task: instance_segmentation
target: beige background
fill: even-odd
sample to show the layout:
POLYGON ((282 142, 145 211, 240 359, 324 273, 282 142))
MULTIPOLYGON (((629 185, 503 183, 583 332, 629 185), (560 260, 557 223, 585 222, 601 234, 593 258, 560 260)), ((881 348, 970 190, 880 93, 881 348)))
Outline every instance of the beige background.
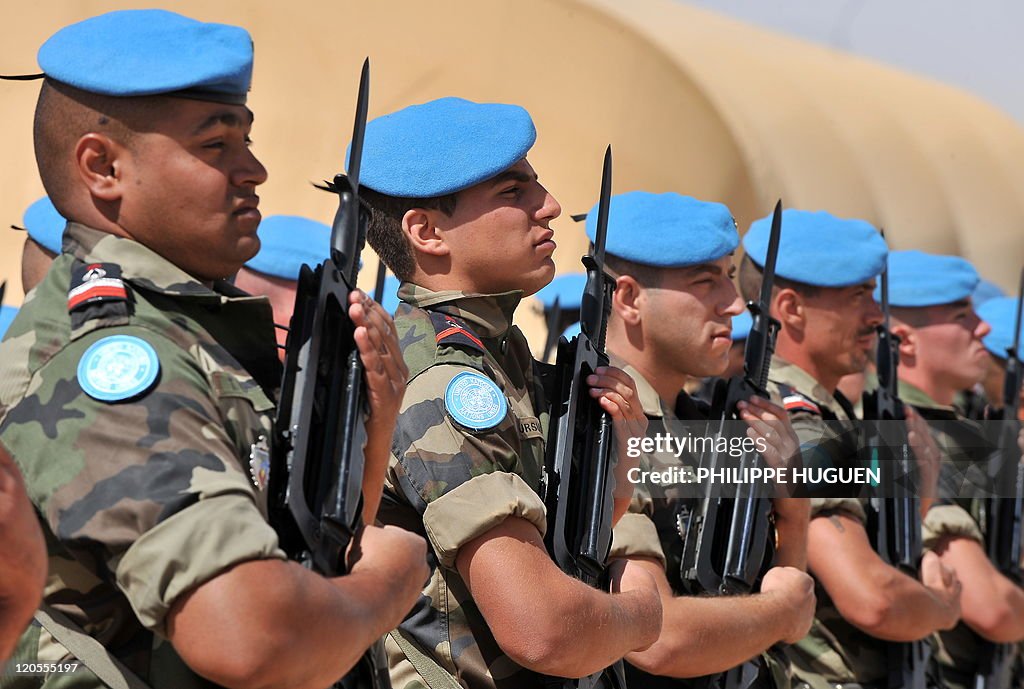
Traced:
MULTIPOLYGON (((603 148, 611 142, 615 157, 614 190, 675 191, 729 204, 743 231, 781 196, 787 206, 861 217, 885 228, 892 246, 962 254, 1005 289, 1013 288, 1024 254, 1024 132, 1002 112, 961 91, 859 59, 770 33, 669 0, 462 0, 354 2, 164 1, 161 6, 204 20, 241 24, 252 32, 256 48, 255 78, 249 104, 256 114, 254 150, 271 172, 261 191, 263 214, 294 213, 330 222, 334 200, 308 184, 338 172, 351 127, 359 65, 366 54, 372 58, 371 116, 444 95, 523 104, 535 117, 540 137, 529 158, 565 210, 555 225, 559 270, 576 272, 585 243, 582 231, 567 215, 589 209, 597 194, 603 148)), ((31 118, 39 83, 0 82, 3 165, 0 169, 0 227, 19 222, 24 208, 42 194, 32 157, 31 118)), ((34 72, 37 47, 60 26, 104 11, 139 5, 108 0, 68 0, 31 6, 2 0, 6 20, 0 28, 0 72, 34 72)), ((0 228, 0 279, 8 278, 8 303, 20 303, 20 233, 0 228)), ((523 309, 520 317, 534 341, 538 323, 523 309)))

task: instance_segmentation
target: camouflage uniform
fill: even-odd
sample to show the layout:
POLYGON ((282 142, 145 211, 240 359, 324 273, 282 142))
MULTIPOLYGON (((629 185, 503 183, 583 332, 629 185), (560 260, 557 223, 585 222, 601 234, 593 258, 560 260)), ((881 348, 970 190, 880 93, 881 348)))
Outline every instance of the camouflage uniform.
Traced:
MULTIPOLYGON (((833 688, 842 684, 858 684, 862 686, 883 686, 888 666, 887 642, 864 633, 843 619, 823 587, 816 583, 817 608, 812 628, 805 638, 788 648, 795 679, 815 689, 833 688)), ((772 363, 769 386, 773 399, 785 407, 802 446, 805 466, 820 465, 830 462, 851 464, 857 462, 861 440, 846 400, 839 395, 831 395, 806 371, 775 356, 772 363)), ((968 516, 956 506, 932 506, 922 526, 924 547, 930 548, 944 535, 963 533, 968 516)), ((867 497, 816 497, 811 499, 812 518, 840 514, 857 520, 867 528, 867 497)))
MULTIPOLYGON (((500 648, 455 566, 459 549, 512 516, 532 523, 542 535, 546 529, 546 511, 540 495, 548 417, 544 368, 533 360, 525 337, 511 320, 523 293, 518 291, 495 295, 468 295, 455 291, 433 292, 405 282, 399 289, 400 305, 394 318, 410 377, 398 420, 380 519, 422 534, 429 541, 428 559, 432 572, 423 594, 403 623, 386 641, 392 682, 396 689, 419 689, 427 685, 393 637, 396 633, 426 655, 429 663, 471 689, 503 687, 542 687, 543 678, 511 660, 500 648), (445 389, 456 376, 465 373, 482 374, 495 383, 508 402, 508 412, 494 427, 475 431, 456 422, 446 408, 445 389)), ((625 546, 619 554, 631 554, 633 549, 625 546)))
MULTIPOLYGON (((24 474, 29 495, 40 515, 50 552, 46 602, 67 615, 155 688, 213 686, 189 671, 166 638, 166 617, 179 596, 237 563, 262 558, 283 558, 275 533, 266 522, 266 496, 258 489, 259 467, 249 469, 251 446, 271 431, 272 393, 280 378, 270 307, 266 299, 247 296, 222 281, 208 288, 141 244, 72 223, 66 231, 63 251, 42 283, 30 295, 0 348, 0 439, 11 451, 24 474), (89 346, 112 335, 132 336, 146 341, 159 356, 159 378, 146 390, 130 400, 107 403, 85 394, 75 371, 89 346), (99 263, 109 275, 119 267, 129 301, 100 301, 69 313, 69 291, 75 273, 99 263)), ((68 655, 47 631, 34 622, 24 634, 12 662, 58 662, 68 655)), ((81 667, 76 673, 47 677, 45 687, 102 687, 91 672, 81 667)), ((8 675, 0 680, 2 687, 44 686, 42 677, 8 675)))
MULTIPOLYGON (((666 576, 676 596, 690 595, 684 590, 681 575, 684 535, 680 531, 680 516, 699 507, 697 498, 684 496, 681 488, 657 486, 657 495, 652 495, 654 486, 635 485, 630 511, 614 529, 613 551, 621 539, 627 536, 637 542, 646 542, 652 524, 666 565, 666 576), (627 522, 626 516, 634 519, 627 522)), ((636 382, 639 398, 648 419, 648 436, 679 434, 681 421, 703 421, 708 418, 709 408, 707 404, 692 397, 684 391, 680 392, 674 409, 666 406, 658 393, 644 376, 633 367, 613 355, 612 363, 626 371, 636 382)), ((713 686, 707 677, 681 679, 652 675, 627 664, 627 680, 630 686, 650 688, 703 689, 713 686)), ((774 648, 761 655, 761 660, 767 668, 776 689, 788 689, 790 683, 788 659, 774 648)), ((661 470, 668 467, 684 465, 696 469, 700 458, 687 453, 680 457, 643 454, 640 459, 642 470, 661 470)))
MULTIPOLYGON (((981 477, 971 477, 971 464, 976 469, 985 458, 976 455, 986 444, 983 429, 976 423, 963 416, 957 408, 938 404, 923 391, 907 382, 899 381, 899 392, 901 399, 914 407, 929 424, 933 436, 943 455, 943 492, 958 496, 948 505, 934 509, 954 510, 963 517, 958 530, 947 535, 972 539, 984 546, 978 511, 980 504, 971 485, 970 480, 977 482, 981 477)), ((961 620, 954 629, 937 633, 938 650, 934 657, 941 669, 943 680, 952 689, 966 689, 974 685, 974 677, 979 668, 978 664, 987 643, 961 620)), ((929 545, 934 545, 939 539, 935 535, 929 545)))

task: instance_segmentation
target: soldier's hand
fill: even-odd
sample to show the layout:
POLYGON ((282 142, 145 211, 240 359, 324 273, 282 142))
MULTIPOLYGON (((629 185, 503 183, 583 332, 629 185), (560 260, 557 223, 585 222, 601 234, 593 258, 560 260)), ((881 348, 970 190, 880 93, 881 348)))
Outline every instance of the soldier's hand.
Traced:
POLYGON ((408 371, 400 350, 397 333, 392 317, 381 306, 361 291, 355 289, 349 296, 349 314, 355 327, 354 339, 365 368, 366 394, 369 406, 369 417, 367 421, 367 442, 364 452, 365 464, 363 484, 363 523, 374 523, 379 504, 393 436, 408 377, 408 371))
POLYGON ((923 556, 920 568, 920 579, 922 583, 931 593, 945 614, 944 624, 939 628, 945 630, 952 629, 961 617, 960 600, 962 586, 954 570, 942 563, 941 559, 933 551, 928 551, 923 556))
POLYGON ((27 496, 20 473, 5 449, 0 445, 0 551, 3 555, 3 573, 0 577, 0 667, 12 649, 14 644, 40 602, 47 575, 47 555, 43 535, 34 510, 27 496))
POLYGON ((747 436, 755 440, 762 439, 767 450, 761 454, 769 465, 774 468, 789 468, 800 465, 799 440, 790 422, 788 413, 781 407, 766 399, 755 395, 749 400, 739 402, 737 406, 742 420, 748 424, 747 436))
POLYGON ((612 419, 617 452, 617 463, 615 467, 615 484, 614 497, 615 501, 614 522, 625 512, 632 494, 632 485, 628 480, 628 471, 639 466, 639 458, 630 458, 627 450, 629 438, 646 436, 647 420, 640 401, 635 382, 628 374, 616 367, 597 367, 597 369, 586 380, 591 397, 595 398, 612 419))
POLYGON ((906 404, 905 409, 907 436, 907 441, 914 454, 919 474, 919 495, 923 498, 932 498, 936 496, 941 463, 941 454, 925 420, 910 406, 906 404))
POLYGON ((763 577, 761 588, 762 595, 778 596, 782 604, 782 609, 791 611, 790 623, 779 640, 785 643, 795 643, 804 637, 810 629, 814 617, 816 602, 813 578, 795 567, 772 567, 763 577))
POLYGON ((430 576, 426 558, 426 541, 418 535, 395 526, 371 526, 364 527, 353 541, 348 554, 350 572, 379 577, 380 581, 386 582, 397 598, 408 601, 408 608, 412 606, 430 576))
POLYGON ((387 428, 389 442, 406 387, 408 372, 399 346, 397 332, 392 318, 383 307, 360 290, 353 290, 349 296, 349 315, 355 326, 354 338, 366 372, 367 394, 370 410, 369 423, 387 428))

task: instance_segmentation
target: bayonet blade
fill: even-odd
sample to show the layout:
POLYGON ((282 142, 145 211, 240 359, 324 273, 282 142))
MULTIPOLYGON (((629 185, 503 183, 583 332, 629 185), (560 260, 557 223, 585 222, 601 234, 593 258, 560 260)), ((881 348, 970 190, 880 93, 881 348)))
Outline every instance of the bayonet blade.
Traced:
POLYGON ((595 258, 599 266, 603 268, 604 262, 605 249, 612 182, 612 150, 610 144, 606 150, 604 158, 601 188, 599 203, 595 245, 595 258))
POLYGON ((361 162, 367 119, 369 94, 369 58, 367 57, 364 61, 361 73, 357 101, 357 105, 348 165, 346 172, 354 192, 358 193, 361 162))
POLYGON ((762 275, 762 281, 759 304, 771 304, 771 288, 774 282, 774 278, 781 233, 782 202, 780 198, 774 209, 771 226, 767 253, 762 275))

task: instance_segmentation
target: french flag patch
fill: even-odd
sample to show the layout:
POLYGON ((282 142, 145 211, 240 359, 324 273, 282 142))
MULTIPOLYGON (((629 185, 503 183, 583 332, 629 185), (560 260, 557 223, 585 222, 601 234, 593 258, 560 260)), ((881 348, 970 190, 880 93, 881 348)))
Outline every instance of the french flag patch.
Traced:
POLYGON ((70 286, 68 294, 68 310, 71 312, 86 305, 101 302, 117 301, 124 302, 128 300, 127 290, 121 278, 120 268, 117 264, 101 263, 76 265, 72 270, 70 286))
POLYGON ((821 416, 821 411, 819 406, 803 396, 794 394, 783 398, 783 406, 789 412, 808 412, 821 416))

